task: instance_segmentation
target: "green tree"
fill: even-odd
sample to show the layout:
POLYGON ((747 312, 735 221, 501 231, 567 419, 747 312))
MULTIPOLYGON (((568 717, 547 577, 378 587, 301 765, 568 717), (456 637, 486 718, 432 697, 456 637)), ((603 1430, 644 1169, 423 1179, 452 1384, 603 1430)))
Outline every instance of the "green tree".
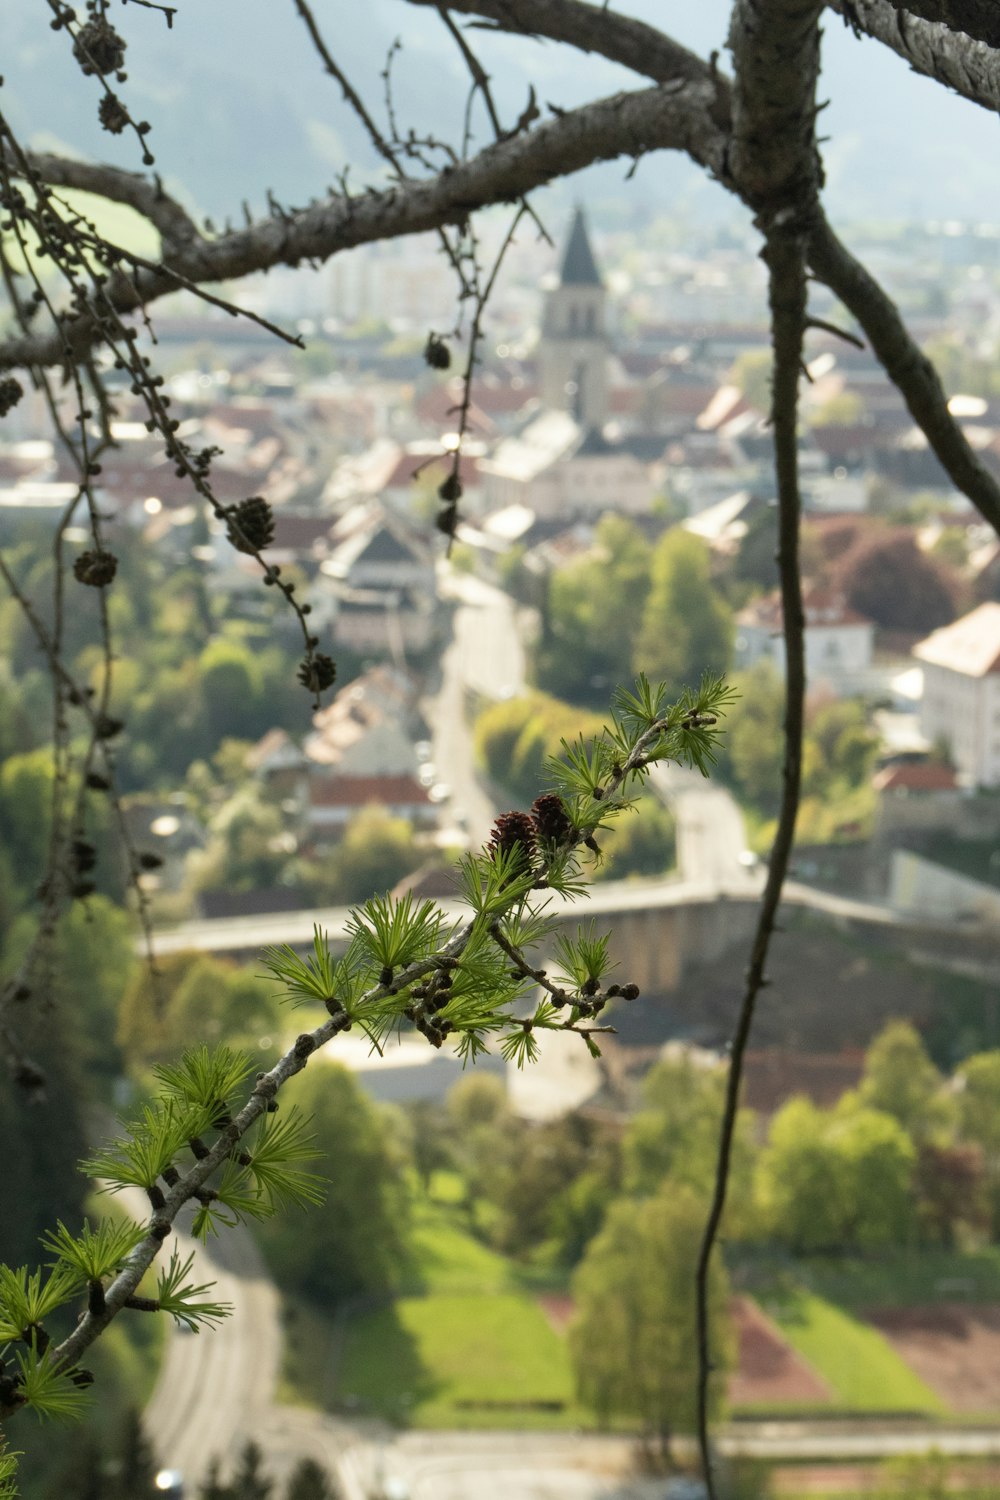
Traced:
POLYGON ((604 845, 605 860, 595 868, 594 880, 621 879, 631 875, 648 876, 669 874, 676 866, 676 826, 672 812, 654 796, 645 796, 637 803, 632 815, 619 821, 612 836, 604 845))
POLYGON ((769 349, 747 350, 737 358, 729 374, 729 378, 739 389, 748 403, 761 413, 769 413, 771 408, 771 391, 773 356, 769 349))
POLYGON ((258 1444, 252 1439, 247 1441, 243 1448, 230 1486, 234 1500, 269 1500, 275 1485, 264 1469, 264 1455, 258 1444))
POLYGON ((943 1079, 930 1058, 922 1039, 911 1023, 897 1019, 887 1024, 870 1045, 865 1056, 864 1071, 858 1094, 861 1103, 892 1116, 914 1140, 919 1141, 941 1133, 947 1126, 951 1112, 948 1100, 943 1092, 943 1079))
POLYGON ((154 1481, 158 1467, 151 1444, 143 1428, 141 1415, 135 1407, 129 1407, 125 1413, 120 1442, 120 1457, 119 1466, 112 1485, 113 1493, 120 1500, 155 1500, 159 1492, 154 1481))
POLYGON ((905 1244, 911 1239, 915 1220, 914 1182, 917 1151, 910 1136, 896 1118, 877 1109, 858 1107, 849 1096, 835 1110, 829 1137, 838 1155, 843 1242, 862 1249, 905 1244))
POLYGON ((404 1168, 406 1163, 391 1140, 387 1124, 348 1070, 322 1057, 303 1076, 296 1095, 296 1103, 310 1117, 320 1153, 314 1168, 327 1182, 324 1202, 305 1213, 292 1210, 266 1222, 259 1231, 263 1249, 280 1285, 330 1309, 353 1295, 385 1293, 395 1283, 407 1262, 408 1222, 404 1168))
POLYGON ((733 684, 739 694, 727 723, 727 733, 720 765, 720 773, 731 781, 741 798, 759 810, 769 812, 776 808, 780 787, 782 748, 781 733, 784 715, 784 688, 780 675, 769 661, 760 661, 748 672, 734 675, 733 684))
POLYGON ((643 611, 633 662, 634 669, 668 685, 668 692, 673 695, 681 691, 684 683, 697 681, 705 671, 723 671, 729 664, 733 632, 731 614, 710 580, 708 547, 697 537, 679 528, 666 532, 657 545, 652 557, 650 590, 643 611))
POLYGON ((11 756, 0 765, 0 842, 15 865, 19 886, 29 891, 42 878, 49 846, 54 771, 52 755, 48 747, 11 756))
POLYGON ((254 1049, 260 1037, 277 1034, 283 1025, 273 987, 255 973, 232 962, 189 951, 160 960, 158 977, 153 978, 146 967, 135 967, 120 1003, 117 1038, 131 1072, 140 1072, 152 1063, 172 1060, 194 1034, 214 1044, 222 1040, 254 1049))
POLYGON ((212 641, 202 652, 198 660, 198 671, 213 743, 219 743, 223 737, 255 739, 267 728, 262 674, 258 661, 246 645, 232 639, 220 638, 212 641))
POLYGON ((319 900, 345 904, 360 902, 373 894, 390 890, 405 876, 417 868, 425 856, 416 843, 412 826, 406 818, 393 817, 384 808, 373 806, 363 810, 351 819, 340 842, 309 870, 307 877, 313 885, 319 900))
MULTIPOLYGON (((611 1206, 606 1222, 589 1247, 572 1281, 577 1313, 570 1329, 570 1346, 580 1398, 605 1422, 615 1416, 638 1417, 666 1457, 674 1433, 692 1431, 695 1417, 695 1335, 693 1278, 706 1210, 701 1194, 667 1182, 654 1198, 638 1201, 623 1199, 611 1206)), ((713 1348, 712 1408, 717 1414, 723 1399, 722 1375, 730 1359, 730 1342, 727 1319, 728 1282, 718 1257, 711 1269, 710 1301, 713 1348)))
POLYGON ((598 734, 603 721, 545 693, 533 692, 521 697, 490 706, 476 719, 475 746, 477 758, 495 782, 523 801, 531 803, 545 780, 545 766, 548 759, 561 753, 563 739, 574 740, 581 734, 586 738, 598 734))
POLYGON ((805 1098, 792 1099, 775 1115, 758 1168, 757 1187, 762 1216, 771 1233, 791 1250, 802 1253, 851 1247, 867 1248, 908 1242, 915 1222, 914 1179, 917 1154, 911 1138, 895 1118, 881 1111, 860 1105, 856 1096, 848 1096, 832 1111, 819 1110, 805 1098))
POLYGON ((597 525, 593 548, 587 555, 551 574, 543 614, 543 629, 535 655, 535 674, 539 686, 578 703, 595 706, 605 703, 611 688, 629 675, 641 613, 650 585, 649 546, 639 529, 624 518, 608 514, 597 525))
MULTIPOLYGON (((702 1067, 686 1053, 662 1060, 647 1075, 643 1085, 643 1105, 628 1126, 624 1143, 624 1173, 626 1190, 639 1195, 652 1195, 667 1181, 701 1192, 714 1175, 724 1101, 726 1070, 722 1065, 702 1067)), ((738 1237, 750 1228, 753 1217, 753 1117, 749 1111, 741 1111, 737 1121, 727 1222, 728 1232, 738 1237)))
POLYGON ((766 1145, 760 1157, 757 1172, 757 1194, 766 1227, 776 1239, 795 1252, 807 1252, 838 1247, 843 1238, 842 1175, 840 1154, 830 1138, 828 1118, 807 1099, 799 1096, 789 1101, 773 1116, 766 1145))
POLYGON ((1000 1239, 1000 1049, 973 1055, 963 1062, 956 1077, 959 1087, 956 1097, 960 1133, 963 1140, 973 1143, 981 1148, 983 1160, 984 1186, 990 1232, 994 1240, 1000 1239))
POLYGON ((339 1490, 331 1481, 327 1470, 313 1458, 303 1457, 297 1463, 291 1474, 286 1491, 286 1500, 337 1500, 339 1490))

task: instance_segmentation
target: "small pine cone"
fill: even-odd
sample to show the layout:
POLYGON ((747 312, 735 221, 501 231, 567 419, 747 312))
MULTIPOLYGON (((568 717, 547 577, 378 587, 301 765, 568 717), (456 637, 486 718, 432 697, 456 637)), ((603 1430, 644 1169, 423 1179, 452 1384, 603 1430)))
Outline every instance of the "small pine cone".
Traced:
POLYGON ((529 815, 520 811, 511 811, 501 814, 495 821, 487 850, 494 858, 501 853, 508 853, 514 850, 519 851, 522 863, 529 864, 536 853, 536 835, 535 824, 529 815))
POLYGON ((448 505, 438 515, 435 522, 437 529, 450 538, 454 537, 458 519, 457 507, 453 505, 448 505))
POLYGON ((103 76, 115 73, 124 66, 126 42, 103 17, 88 22, 80 30, 73 48, 74 57, 85 75, 99 74, 103 76))
POLYGON ((75 870, 81 874, 87 873, 95 868, 97 861, 97 853, 93 844, 84 839, 75 839, 71 846, 72 859, 75 870))
POLYGON ((74 575, 79 582, 95 588, 103 588, 110 584, 115 576, 117 568, 117 559, 112 553, 102 550, 92 549, 81 553, 76 559, 73 565, 74 575))
POLYGON ((573 834, 573 826, 561 798, 555 792, 538 796, 532 805, 531 812, 539 838, 546 843, 561 844, 569 842, 573 834))
POLYGON ((227 526, 227 538, 237 550, 249 554, 261 551, 274 540, 274 516, 270 505, 263 497, 251 497, 242 501, 230 510, 230 519, 227 526))
POLYGON ((453 504, 461 498, 463 492, 463 488, 457 472, 452 471, 443 481, 438 488, 438 495, 441 500, 449 504, 453 504))
POLYGON ((103 129, 115 135, 121 134, 125 129, 128 123, 128 115, 127 111, 117 96, 112 93, 108 93, 101 99, 98 112, 99 121, 103 129))
POLYGON ((431 332, 424 349, 424 357, 426 364, 432 368, 444 370, 449 368, 451 363, 451 353, 447 346, 440 337, 431 332))
POLYGON ((298 670, 298 680, 311 692, 318 694, 332 686, 336 679, 337 672, 336 665, 331 656, 317 652, 310 657, 305 657, 298 670))
POLYGON ((95 738, 105 741, 112 739, 122 732, 125 727, 124 721, 111 715, 102 713, 97 716, 94 727, 95 738))
POLYGON ((621 992, 622 998, 627 1001, 632 1001, 639 997, 640 991, 638 986, 634 984, 628 984, 622 987, 621 992))
POLYGON ((24 395, 24 391, 20 382, 15 377, 6 377, 0 380, 0 417, 6 416, 20 401, 24 395))

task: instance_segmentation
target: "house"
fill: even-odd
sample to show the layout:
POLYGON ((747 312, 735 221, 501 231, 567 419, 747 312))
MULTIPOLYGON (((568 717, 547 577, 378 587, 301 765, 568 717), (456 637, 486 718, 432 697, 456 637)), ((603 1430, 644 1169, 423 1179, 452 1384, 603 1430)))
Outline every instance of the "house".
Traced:
POLYGON ((349 821, 366 807, 381 806, 393 816, 403 818, 419 829, 431 827, 436 823, 436 810, 426 789, 411 775, 352 775, 320 776, 310 777, 306 815, 308 837, 316 844, 335 841, 342 835, 349 821))
POLYGON ((314 715, 314 730, 305 741, 304 754, 312 772, 335 770, 342 775, 395 776, 416 774, 417 762, 412 736, 415 689, 413 681, 407 674, 388 666, 380 666, 370 670, 340 690, 329 704, 314 715))
MULTIPOLYGON (((806 675, 811 689, 824 682, 837 696, 847 696, 863 690, 871 671, 874 639, 874 624, 850 608, 841 595, 825 589, 807 588, 804 592, 805 631, 804 636, 806 675)), ((780 593, 776 591, 751 603, 736 616, 737 635, 735 645, 736 666, 745 668, 762 659, 771 660, 780 670, 784 671, 783 613, 780 593)))
POLYGON ((440 629, 440 611, 437 600, 435 558, 430 538, 421 535, 388 505, 371 502, 356 505, 343 515, 330 532, 330 553, 322 564, 316 590, 317 602, 330 608, 338 641, 358 653, 388 654, 399 663, 409 653, 422 653, 437 639, 440 629))
POLYGON ((526 505, 539 520, 595 520, 609 510, 632 516, 647 514, 656 491, 650 467, 635 456, 625 444, 610 442, 595 426, 585 431, 569 412, 545 411, 536 416, 517 434, 502 440, 490 458, 480 462, 490 511, 526 505))
POLYGON ((988 602, 949 625, 936 630, 913 648, 913 654, 924 670, 924 689, 920 713, 921 731, 930 742, 947 742, 953 761, 962 779, 975 786, 1000 786, 1000 603, 988 602))

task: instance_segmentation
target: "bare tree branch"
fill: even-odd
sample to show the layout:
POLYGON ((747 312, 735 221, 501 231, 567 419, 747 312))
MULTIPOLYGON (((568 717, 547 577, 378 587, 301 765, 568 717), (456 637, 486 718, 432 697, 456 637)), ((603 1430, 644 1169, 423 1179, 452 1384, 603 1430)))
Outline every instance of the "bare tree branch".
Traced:
POLYGON ((805 249, 809 224, 817 212, 823 172, 815 140, 815 94, 819 71, 819 24, 823 0, 736 0, 729 39, 735 65, 731 174, 738 191, 757 210, 757 224, 764 232, 773 353, 772 417, 779 510, 779 566, 783 611, 786 682, 783 782, 780 812, 732 1044, 712 1197, 696 1268, 697 1376, 698 1440, 709 1500, 717 1500, 709 1428, 709 1387, 713 1364, 709 1306, 709 1272, 726 1204, 745 1053, 748 1044, 792 847, 799 799, 805 690, 804 621, 799 564, 798 392, 807 316, 805 249))
MULTIPOLYGON (((96 194, 103 198, 131 207, 150 222, 159 232, 167 246, 183 247, 205 243, 194 221, 183 207, 165 191, 158 175, 151 179, 143 174, 46 153, 24 152, 25 159, 41 180, 54 187, 69 188, 96 194)), ((8 168, 13 174, 19 171, 18 162, 11 160, 8 168)))
POLYGON ((889 0, 828 0, 828 4, 858 33, 866 34, 888 46, 919 72, 952 89, 967 99, 993 112, 1000 112, 1000 55, 993 46, 952 29, 941 21, 920 19, 906 13, 919 8, 910 4, 904 13, 889 0))
POLYGON ((843 301, 863 329, 873 349, 956 488, 972 500, 986 520, 1000 533, 1000 485, 981 463, 948 408, 947 399, 935 367, 909 333, 895 304, 877 281, 844 246, 824 218, 815 220, 807 243, 810 269, 843 301))
POLYGON ((960 32, 991 47, 1000 47, 1000 11, 995 0, 904 0, 886 0, 897 14, 901 31, 909 22, 912 15, 940 25, 952 32, 960 32))
MULTIPOLYGON (((722 129, 728 127, 729 81, 714 74, 711 65, 650 25, 583 0, 449 0, 448 10, 489 19, 497 30, 566 43, 581 51, 597 53, 641 75, 662 82, 684 79, 694 82, 713 82, 717 88, 716 123, 722 129)), ((409 0, 410 4, 438 9, 438 0, 409 0)))
MULTIPOLYGON (((338 195, 209 240, 171 249, 161 268, 112 277, 104 290, 110 306, 120 315, 148 305, 177 288, 178 278, 195 285, 239 278, 279 265, 295 266, 304 261, 322 262, 340 250, 464 222, 472 211, 491 203, 516 201, 536 187, 600 161, 662 149, 684 150, 716 176, 723 172, 725 140, 712 115, 716 95, 711 83, 682 81, 678 84, 611 96, 543 122, 530 131, 493 144, 468 161, 443 169, 436 177, 350 197, 338 195)), ((60 333, 11 338, 0 344, 0 369, 64 363, 67 344, 80 357, 102 337, 93 320, 84 316, 68 320, 60 333)), ((102 174, 107 173, 108 197, 122 190, 118 170, 94 166, 90 177, 91 191, 102 191, 102 174)))

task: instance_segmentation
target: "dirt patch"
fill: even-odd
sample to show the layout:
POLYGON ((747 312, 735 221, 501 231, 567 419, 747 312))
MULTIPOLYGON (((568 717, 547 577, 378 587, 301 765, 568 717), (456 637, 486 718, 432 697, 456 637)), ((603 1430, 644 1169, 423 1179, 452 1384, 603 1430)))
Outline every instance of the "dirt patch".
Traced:
POLYGON ((728 1382, 728 1394, 731 1404, 752 1406, 773 1402, 805 1403, 832 1401, 832 1393, 824 1381, 791 1347, 759 1307, 747 1298, 736 1298, 731 1306, 738 1351, 737 1367, 728 1382))
MULTIPOLYGON (((737 1367, 727 1382, 730 1403, 753 1406, 768 1403, 831 1402, 832 1394, 823 1380, 791 1347, 757 1304, 746 1298, 733 1298, 731 1309, 737 1349, 737 1367)), ((537 1295, 537 1302, 553 1329, 562 1336, 565 1332, 574 1312, 574 1299, 564 1292, 537 1295)))
POLYGON ((865 1316, 886 1337, 902 1359, 955 1411, 985 1413, 1000 1410, 1000 1304, 945 1303, 907 1308, 868 1309, 865 1316))

